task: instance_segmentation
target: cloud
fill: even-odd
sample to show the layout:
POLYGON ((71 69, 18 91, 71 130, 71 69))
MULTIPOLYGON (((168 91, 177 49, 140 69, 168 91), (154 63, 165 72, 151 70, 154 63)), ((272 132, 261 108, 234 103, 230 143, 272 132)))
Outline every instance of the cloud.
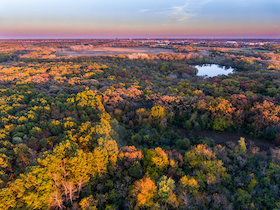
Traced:
POLYGON ((186 4, 179 6, 174 6, 170 8, 170 16, 172 20, 179 21, 179 22, 188 20, 189 19, 194 16, 195 16, 195 12, 194 14, 193 12, 190 8, 189 4, 187 2, 186 4))
POLYGON ((142 13, 150 11, 150 9, 140 9, 141 14, 142 13))
POLYGON ((177 5, 169 7, 162 8, 158 8, 154 9, 155 8, 149 9, 142 9, 138 10, 142 13, 147 13, 148 11, 150 15, 154 15, 158 17, 161 17, 161 19, 164 19, 164 22, 171 22, 184 21, 196 15, 188 8, 188 5, 190 4, 186 3, 183 5, 177 5))
POLYGON ((205 5, 214 0, 187 0, 189 1, 185 1, 185 3, 181 5, 176 5, 166 9, 168 17, 169 17, 171 21, 181 22, 185 22, 192 18, 197 16, 200 11, 200 9, 204 7, 205 5))

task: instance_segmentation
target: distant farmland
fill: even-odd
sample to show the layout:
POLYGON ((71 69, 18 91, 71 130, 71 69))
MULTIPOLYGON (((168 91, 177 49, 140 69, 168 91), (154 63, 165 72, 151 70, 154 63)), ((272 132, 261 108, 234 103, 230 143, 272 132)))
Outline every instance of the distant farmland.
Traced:
MULTIPOLYGON (((89 50, 74 51, 69 48, 66 48, 57 50, 57 54, 59 54, 63 56, 74 56, 72 57, 81 56, 97 56, 112 55, 129 54, 138 53, 153 54, 166 53, 170 54, 171 53, 175 53, 175 52, 171 49, 159 48, 139 47, 99 47, 89 50)), ((178 53, 176 53, 176 54, 180 54, 178 53)))

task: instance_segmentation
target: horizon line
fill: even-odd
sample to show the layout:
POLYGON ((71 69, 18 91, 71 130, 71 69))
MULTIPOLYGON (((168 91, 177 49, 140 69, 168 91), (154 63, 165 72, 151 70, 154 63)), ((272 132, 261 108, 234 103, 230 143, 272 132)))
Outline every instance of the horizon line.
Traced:
POLYGON ((234 39, 239 40, 244 39, 242 40, 251 39, 265 39, 276 40, 280 40, 280 36, 279 38, 263 37, 247 37, 243 38, 237 37, 185 37, 187 38, 182 37, 178 38, 172 37, 160 37, 156 38, 148 37, 140 37, 136 38, 126 37, 120 37, 110 38, 106 37, 102 38, 63 38, 59 37, 61 38, 0 38, 0 40, 61 40, 59 39, 68 40, 89 40, 102 39, 106 39, 110 40, 115 39, 129 39, 133 40, 142 39, 148 40, 165 39, 176 39, 174 40, 181 39, 207 39, 211 40, 212 39, 216 40, 221 39, 234 39))

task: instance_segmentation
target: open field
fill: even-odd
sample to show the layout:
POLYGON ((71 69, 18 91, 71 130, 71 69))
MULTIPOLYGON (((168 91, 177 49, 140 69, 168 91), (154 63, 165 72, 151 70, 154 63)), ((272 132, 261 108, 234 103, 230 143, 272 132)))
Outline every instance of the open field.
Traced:
MULTIPOLYGON (((140 47, 99 47, 89 50, 73 51, 69 48, 59 50, 58 49, 56 53, 64 56, 74 56, 72 57, 81 56, 97 56, 112 55, 129 54, 138 53, 153 54, 166 53, 170 54, 171 53, 175 53, 175 52, 171 49, 158 48, 140 47)), ((180 54, 178 53, 176 53, 176 54, 180 54)))
POLYGON ((199 46, 195 46, 195 48, 197 48, 201 50, 210 50, 214 48, 216 48, 220 49, 224 51, 239 52, 251 53, 255 52, 260 53, 269 53, 272 51, 266 50, 254 49, 253 47, 252 49, 246 48, 234 48, 218 47, 211 47, 199 46))
POLYGON ((221 48, 224 50, 237 52, 244 51, 246 53, 251 53, 255 52, 260 53, 269 53, 272 51, 266 50, 254 49, 253 47, 252 49, 246 48, 221 48))

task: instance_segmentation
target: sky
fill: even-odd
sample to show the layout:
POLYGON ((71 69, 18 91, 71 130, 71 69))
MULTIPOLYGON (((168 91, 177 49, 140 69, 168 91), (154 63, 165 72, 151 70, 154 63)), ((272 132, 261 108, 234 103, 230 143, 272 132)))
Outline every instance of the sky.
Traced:
POLYGON ((25 0, 0 0, 0 39, 16 39, 20 38, 24 39, 45 38, 280 38, 280 0, 117 0, 25 0))

